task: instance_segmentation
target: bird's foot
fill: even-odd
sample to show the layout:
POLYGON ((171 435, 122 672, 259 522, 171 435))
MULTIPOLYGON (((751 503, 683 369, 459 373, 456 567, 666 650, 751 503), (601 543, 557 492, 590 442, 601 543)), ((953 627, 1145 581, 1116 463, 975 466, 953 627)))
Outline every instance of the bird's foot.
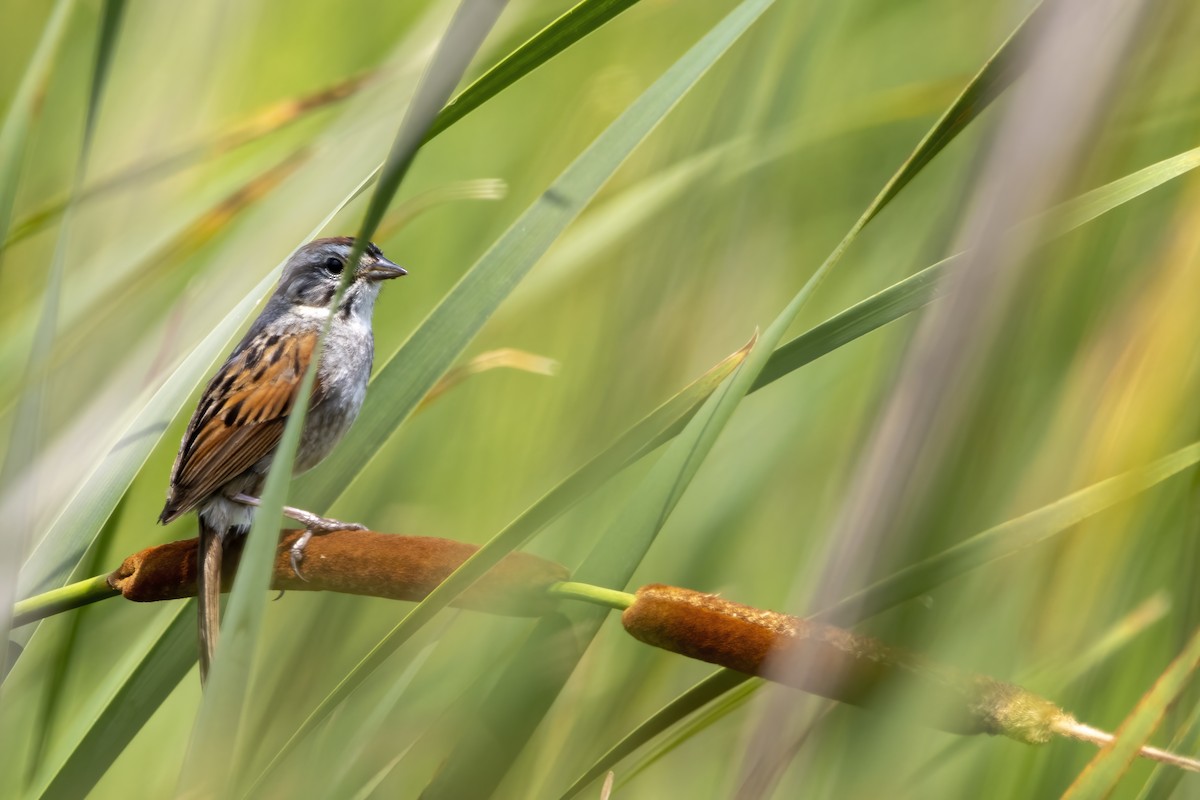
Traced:
POLYGON ((348 523, 330 518, 326 518, 297 509, 285 509, 285 514, 305 525, 304 533, 293 543, 290 549, 290 562, 295 575, 302 580, 307 581, 300 569, 300 564, 303 559, 305 549, 313 536, 341 530, 367 530, 366 526, 355 523, 348 523))
MULTIPOLYGON (((341 530, 367 530, 366 526, 356 523, 348 523, 336 519, 324 517, 302 509, 283 505, 282 511, 283 515, 304 525, 305 531, 290 547, 290 562, 293 570, 299 579, 307 581, 301 572, 300 565, 303 559, 305 549, 313 536, 341 530)), ((239 494, 232 497, 236 501, 255 506, 260 506, 260 500, 250 495, 239 494)))

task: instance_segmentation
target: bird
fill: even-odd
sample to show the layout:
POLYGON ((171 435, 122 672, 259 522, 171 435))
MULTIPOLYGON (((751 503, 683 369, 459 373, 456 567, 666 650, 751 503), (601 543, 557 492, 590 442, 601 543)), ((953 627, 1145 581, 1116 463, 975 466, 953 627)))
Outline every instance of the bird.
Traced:
MULTIPOLYGON (((227 540, 248 533, 274 455, 325 323, 330 324, 321 355, 294 464, 295 475, 310 469, 323 460, 350 429, 364 402, 373 363, 372 315, 382 282, 406 275, 406 270, 387 259, 373 242, 366 245, 336 309, 330 308, 355 244, 354 237, 317 238, 295 251, 285 263, 276 289, 242 339, 207 384, 186 429, 171 472, 167 499, 158 521, 164 525, 195 509, 199 519, 197 588, 200 679, 205 684, 215 653, 218 636, 222 557, 227 540)), ((307 529, 291 550, 291 565, 298 575, 305 545, 313 534, 364 526, 345 523, 287 506, 283 514, 301 522, 307 529)))

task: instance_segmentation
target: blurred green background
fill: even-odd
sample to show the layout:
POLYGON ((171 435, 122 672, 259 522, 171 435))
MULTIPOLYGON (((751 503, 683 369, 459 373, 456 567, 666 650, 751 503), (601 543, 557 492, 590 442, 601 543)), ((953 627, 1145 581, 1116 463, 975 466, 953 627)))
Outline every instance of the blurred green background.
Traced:
MULTIPOLYGON (((512 347, 558 361, 554 377, 502 369, 476 375, 404 423, 329 512, 382 530, 483 542, 627 427, 768 325, 844 234, 922 136, 1028 11, 1025 2, 780 2, 744 36, 649 137, 490 320, 463 357, 512 347)), ((0 270, 0 442, 9 440, 56 247, 63 247, 63 288, 44 377, 30 532, 10 532, 9 552, 28 552, 167 377, 228 312, 319 225, 384 156, 453 2, 133 2, 126 8, 82 186, 132 175, 71 208, 65 240, 53 208, 73 190, 101 4, 75 2, 36 103, 0 270), (371 78, 345 98, 297 113, 294 102, 368 71, 371 78), (135 171, 174 156, 153 175, 135 171)), ((1195 399, 1200 372, 1200 182, 1186 174, 1030 254, 1011 302, 997 304, 996 336, 955 389, 962 413, 946 420, 920 496, 906 498, 905 535, 869 554, 845 593, 1002 522, 1200 439, 1195 399)), ((1042 544, 969 573, 862 626, 875 636, 1035 690, 1100 728, 1116 728, 1200 624, 1195 474, 1189 471, 1042 544), (1125 638, 1096 660, 1084 655, 1117 629, 1125 638)), ((667 582, 798 614, 820 575, 873 430, 902 374, 920 315, 912 315, 848 345, 745 399, 630 583, 667 582)), ((736 3, 643 0, 422 148, 377 242, 410 276, 383 292, 375 317, 376 364, 384 363, 472 264, 588 144, 736 3), (424 196, 484 179, 503 182, 503 197, 446 200, 403 220, 424 196)), ((416 796, 445 761, 533 622, 450 611, 419 633, 290 756, 262 796, 416 796)), ((836 706, 818 722, 772 785, 773 797, 1050 797, 1062 793, 1095 752, 1088 745, 1057 741, 1039 749, 985 736, 962 740, 885 715, 836 706)), ((1200 9, 1183 0, 1150 3, 1062 191, 1073 196, 1195 147, 1200 129, 1200 9)), ((42 683, 32 702, 0 718, 3 739, 41 750, 9 790, 36 797, 98 708, 179 607, 107 601, 15 632, 42 683)), ((627 637, 610 618, 540 726, 508 771, 498 797, 556 797, 610 745, 712 669, 644 646, 627 637)), ((293 592, 267 607, 263 669, 249 701, 241 757, 260 769, 318 702, 407 611, 403 603, 293 592)), ((796 334, 951 253, 1006 106, 1004 99, 955 140, 869 227, 802 312, 796 334)), ((773 694, 758 692, 640 769, 652 747, 618 765, 615 797, 731 797, 740 789, 773 694)), ((201 692, 193 670, 172 692, 92 788, 93 797, 167 797, 174 789, 201 692)), ((80 577, 109 570, 141 547, 194 535, 195 518, 155 527, 176 447, 199 390, 198 383, 146 461, 80 577)), ((627 470, 530 541, 528 550, 577 566, 646 475, 650 459, 627 470)), ((0 33, 0 109, 9 108, 52 11, 50 3, 4 0, 0 33)), ((565 2, 511 2, 467 75, 472 79, 569 8, 565 2)), ((1166 746, 1200 698, 1193 690, 1167 716, 1153 741, 1166 746)), ((323 235, 353 234, 365 208, 365 194, 334 216, 323 235)), ((1114 796, 1137 797, 1153 768, 1136 763, 1114 796)), ((1200 793, 1190 776, 1176 796, 1200 793)))

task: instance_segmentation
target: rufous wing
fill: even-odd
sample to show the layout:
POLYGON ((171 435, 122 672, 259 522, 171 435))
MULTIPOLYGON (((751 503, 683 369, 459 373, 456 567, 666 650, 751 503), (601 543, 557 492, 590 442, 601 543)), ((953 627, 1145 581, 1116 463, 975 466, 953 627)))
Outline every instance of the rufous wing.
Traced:
MULTIPOLYGON (((252 340, 232 356, 210 381, 188 426, 172 472, 170 492, 159 521, 166 523, 185 513, 226 483, 244 472, 276 448, 295 400, 304 374, 312 358, 318 341, 318 333, 313 331, 296 335, 265 334, 252 340)), ((315 406, 322 395, 318 379, 310 403, 315 406)))

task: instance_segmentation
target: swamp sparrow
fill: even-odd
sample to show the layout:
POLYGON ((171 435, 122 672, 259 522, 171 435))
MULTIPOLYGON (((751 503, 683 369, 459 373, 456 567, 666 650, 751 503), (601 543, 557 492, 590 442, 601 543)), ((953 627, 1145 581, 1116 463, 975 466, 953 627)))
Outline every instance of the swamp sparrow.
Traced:
MULTIPOLYGON (((354 242, 350 237, 316 239, 297 250, 286 263, 277 288, 250 329, 206 387, 184 435, 172 472, 167 501, 158 521, 164 524, 195 508, 200 520, 198 583, 200 664, 202 682, 206 678, 217 642, 223 549, 226 538, 248 532, 263 485, 305 372, 309 364, 354 242)), ((363 404, 373 361, 372 312, 382 281, 405 275, 405 270, 386 259, 373 242, 366 248, 333 316, 320 361, 294 465, 297 474, 318 465, 349 429, 363 404)), ((292 549, 292 566, 298 572, 304 546, 313 533, 358 527, 285 506, 284 514, 302 522, 308 530, 292 549)))

